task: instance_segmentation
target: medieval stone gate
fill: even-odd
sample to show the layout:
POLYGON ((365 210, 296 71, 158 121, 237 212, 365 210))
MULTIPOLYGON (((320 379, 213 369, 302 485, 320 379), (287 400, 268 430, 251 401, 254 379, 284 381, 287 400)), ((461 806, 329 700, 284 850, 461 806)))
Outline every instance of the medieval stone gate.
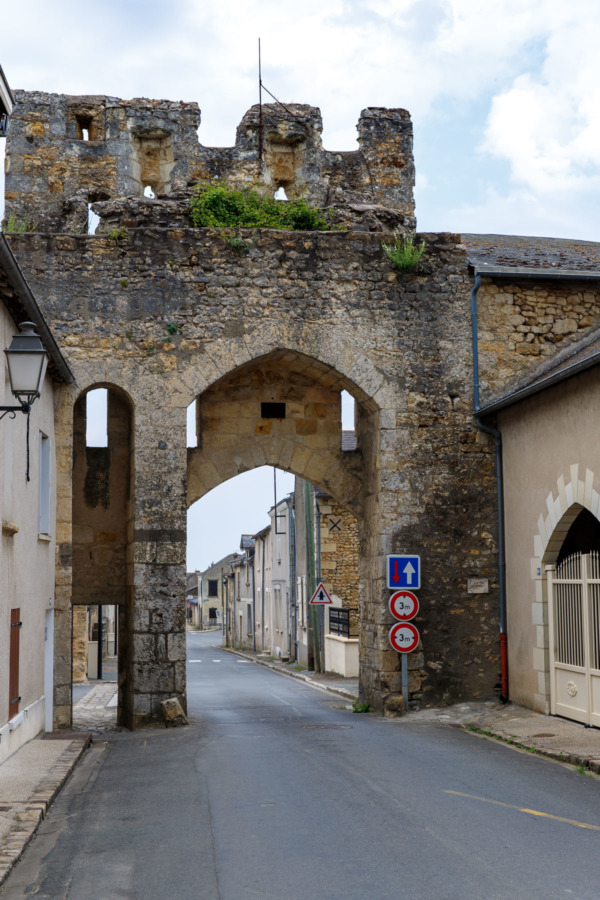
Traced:
POLYGON ((13 235, 12 246, 78 382, 56 396, 58 489, 55 708, 57 726, 69 725, 71 705, 71 604, 114 603, 120 606, 119 721, 131 728, 157 719, 161 699, 175 695, 185 701, 185 521, 187 506, 225 479, 259 465, 273 464, 310 480, 353 509, 360 523, 360 694, 376 709, 398 710, 401 687, 398 656, 389 645, 385 555, 392 552, 421 553, 424 573, 420 622, 422 649, 410 657, 410 694, 414 703, 493 694, 498 675, 493 447, 473 423, 469 299, 471 283, 464 248, 456 235, 425 235, 426 253, 417 273, 393 270, 382 250, 382 230, 413 228, 411 122, 404 110, 365 110, 359 124, 359 152, 332 154, 321 149, 319 112, 311 107, 269 108, 259 154, 256 109, 241 122, 235 149, 216 150, 198 145, 196 105, 20 93, 8 148, 7 212, 35 221, 36 232, 13 235), (235 185, 254 182, 259 159, 264 184, 333 208, 343 229, 320 233, 259 230, 245 236, 250 251, 241 257, 219 234, 190 227, 186 206, 194 181, 216 177, 235 185), (109 388, 109 445, 103 453, 84 446, 85 393, 96 386, 109 388), (341 449, 340 393, 344 388, 356 398, 357 450, 341 449), (186 409, 197 398, 198 448, 186 449, 186 409), (96 235, 83 234, 91 202, 102 219, 96 235), (489 579, 489 594, 469 594, 468 578, 489 579), (285 416, 273 420, 263 414, 263 403, 285 404, 285 416), (156 200, 141 197, 148 186, 160 195, 156 200))

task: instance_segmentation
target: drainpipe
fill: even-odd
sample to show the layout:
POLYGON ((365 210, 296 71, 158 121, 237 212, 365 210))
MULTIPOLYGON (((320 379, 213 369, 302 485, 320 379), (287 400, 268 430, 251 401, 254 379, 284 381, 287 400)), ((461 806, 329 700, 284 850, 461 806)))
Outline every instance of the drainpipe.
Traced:
POLYGON ((509 698, 508 677, 508 661, 506 621, 506 574, 504 528, 503 470, 502 453, 502 437, 498 429, 484 423, 479 416, 480 400, 478 337, 477 293, 481 285, 481 275, 475 271, 475 282, 471 294, 473 377, 474 419, 478 427, 494 437, 496 462, 497 498, 498 563, 499 571, 499 609, 500 631, 499 637, 500 649, 501 677, 501 691, 500 698, 503 702, 507 702, 509 698))

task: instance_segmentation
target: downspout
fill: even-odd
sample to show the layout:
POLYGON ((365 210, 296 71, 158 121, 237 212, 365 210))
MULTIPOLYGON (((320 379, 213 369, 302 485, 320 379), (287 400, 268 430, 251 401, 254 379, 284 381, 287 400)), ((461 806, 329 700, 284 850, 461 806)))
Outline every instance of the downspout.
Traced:
POLYGON ((472 344, 473 366, 474 421, 479 428, 494 437, 496 456, 498 553, 499 581, 499 617, 500 631, 499 635, 501 674, 501 688, 500 699, 506 703, 509 697, 508 676, 508 662, 506 620, 506 573, 504 527, 503 470, 502 447, 502 437, 498 429, 484 423, 479 416, 480 402, 477 296, 481 283, 481 276, 475 269, 475 282, 471 294, 472 344))

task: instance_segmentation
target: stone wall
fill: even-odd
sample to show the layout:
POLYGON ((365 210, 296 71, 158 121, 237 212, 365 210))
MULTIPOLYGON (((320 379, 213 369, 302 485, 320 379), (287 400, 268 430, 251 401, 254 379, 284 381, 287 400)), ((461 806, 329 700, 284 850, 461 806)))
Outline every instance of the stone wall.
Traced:
MULTIPOLYGON (((25 234, 12 237, 13 246, 83 391, 95 385, 116 385, 130 397, 133 413, 134 481, 130 548, 133 564, 129 641, 121 640, 121 650, 130 654, 131 725, 152 719, 159 694, 185 692, 185 511, 187 504, 186 408, 195 397, 209 398, 223 379, 240 377, 244 367, 279 373, 279 385, 284 384, 291 360, 312 360, 311 381, 338 391, 349 389, 357 403, 357 434, 360 481, 353 503, 359 519, 359 602, 361 606, 361 690, 377 709, 400 690, 399 659, 388 643, 390 621, 384 575, 387 552, 420 552, 425 560, 422 599, 423 662, 411 682, 415 703, 493 694, 498 675, 493 447, 472 423, 468 277, 465 255, 455 235, 424 236, 428 250, 418 274, 393 271, 381 249, 382 235, 363 233, 308 234, 258 231, 250 235, 252 251, 240 259, 219 237, 204 230, 138 228, 119 246, 102 236, 25 234), (469 596, 466 582, 473 577, 488 577, 493 587, 489 596, 469 596), (152 661, 149 638, 161 653, 152 661)), ((307 477, 307 466, 283 454, 284 442, 275 443, 260 432, 252 434, 256 465, 268 462, 307 477)), ((63 602, 70 603, 70 543, 59 546, 59 582, 64 583, 63 602)), ((346 461, 340 450, 324 488, 331 490, 345 483, 346 461)), ((66 391, 63 403, 72 410, 60 416, 67 463, 74 397, 66 391)), ((241 426, 235 435, 242 467, 249 430, 241 426)), ((63 509, 65 540, 71 501, 63 509)))
POLYGON ((359 551, 358 524, 356 518, 344 505, 339 503, 333 497, 320 495, 317 500, 320 518, 321 552, 321 578, 328 590, 340 598, 342 607, 350 609, 351 634, 355 635, 359 633, 358 561, 359 551))
POLYGON ((318 108, 301 104, 267 104, 262 106, 262 125, 257 105, 248 110, 237 130, 235 146, 228 148, 205 148, 197 140, 200 112, 196 103, 141 99, 125 100, 103 96, 80 96, 18 91, 7 146, 6 183, 6 216, 12 215, 35 231, 88 233, 88 203, 126 197, 141 197, 149 187, 156 196, 189 196, 195 183, 217 179, 236 187, 259 184, 271 195, 282 186, 290 200, 301 196, 314 205, 341 209, 341 221, 365 219, 367 228, 377 223, 410 231, 415 229, 413 187, 412 124, 407 110, 372 108, 363 109, 358 124, 358 150, 349 152, 325 151, 321 143, 322 121, 318 108))
POLYGON ((484 278, 478 296, 480 353, 485 379, 482 385, 485 399, 489 399, 502 388, 520 378, 570 343, 575 342, 600 325, 600 290, 592 285, 572 285, 554 282, 509 281, 504 279, 496 282, 490 278, 484 278))

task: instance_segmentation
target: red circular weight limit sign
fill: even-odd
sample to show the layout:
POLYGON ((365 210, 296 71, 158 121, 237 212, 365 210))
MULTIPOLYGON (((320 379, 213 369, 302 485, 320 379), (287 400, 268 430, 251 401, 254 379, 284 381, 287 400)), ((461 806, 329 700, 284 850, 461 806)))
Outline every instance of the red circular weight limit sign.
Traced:
POLYGON ((411 591, 404 590, 393 593, 389 600, 389 607, 390 611, 394 617, 401 622, 405 622, 415 617, 419 610, 419 604, 417 596, 411 591))
POLYGON ((391 627, 389 634, 390 643, 393 649, 400 653, 408 653, 413 651, 418 645, 420 638, 417 628, 409 622, 399 622, 391 627))

